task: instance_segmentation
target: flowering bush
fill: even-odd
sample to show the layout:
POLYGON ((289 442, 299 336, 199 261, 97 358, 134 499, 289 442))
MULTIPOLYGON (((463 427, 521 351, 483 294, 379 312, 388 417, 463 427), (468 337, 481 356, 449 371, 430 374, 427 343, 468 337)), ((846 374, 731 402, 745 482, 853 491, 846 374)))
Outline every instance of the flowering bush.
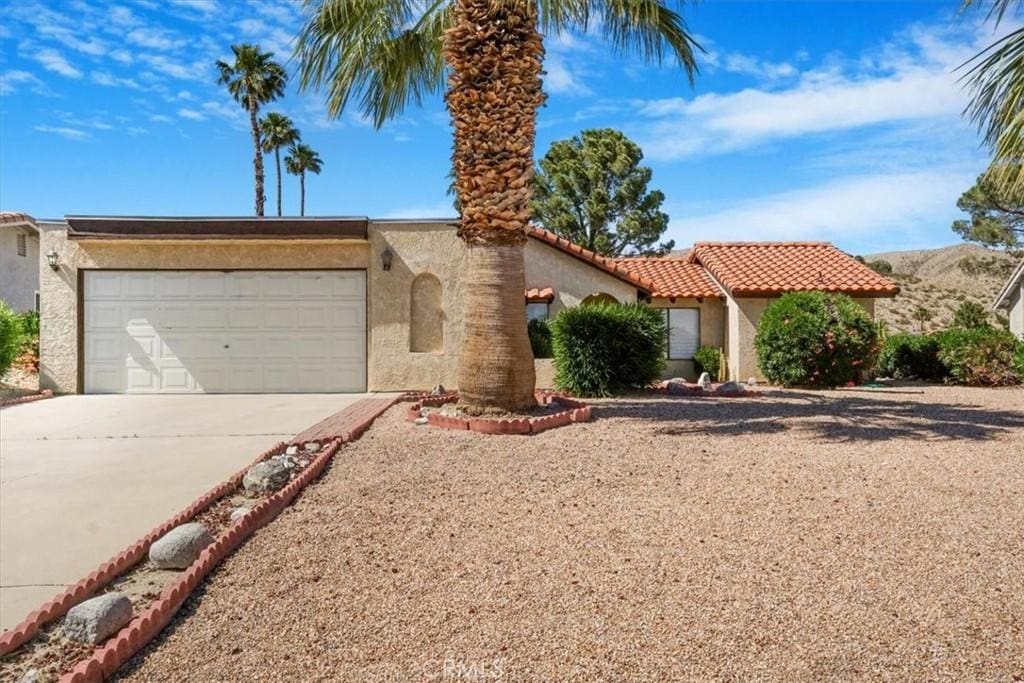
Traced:
POLYGON ((858 381, 874 362, 879 350, 877 326, 862 307, 845 295, 821 292, 795 292, 783 296, 769 305, 763 313, 755 339, 755 346, 761 371, 769 381, 785 386, 804 385, 833 387, 858 381))

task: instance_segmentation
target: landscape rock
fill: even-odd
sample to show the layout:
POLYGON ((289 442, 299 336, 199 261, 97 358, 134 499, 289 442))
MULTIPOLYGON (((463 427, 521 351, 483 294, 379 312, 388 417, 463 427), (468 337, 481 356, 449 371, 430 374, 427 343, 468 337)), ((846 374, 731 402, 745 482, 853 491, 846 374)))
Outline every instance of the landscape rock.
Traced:
POLYGON ((759 384, 757 378, 752 376, 752 377, 748 378, 746 385, 751 386, 755 387, 759 384))
POLYGON ((243 517, 249 513, 250 509, 246 507, 237 507, 231 512, 230 517, 230 522, 235 522, 243 517))
POLYGON ((29 669, 18 679, 18 683, 41 683, 40 673, 37 669, 29 669))
POLYGON ((438 384, 433 387, 431 394, 433 396, 440 396, 446 393, 445 386, 438 384))
POLYGON ((428 424, 428 418, 426 417, 420 417, 414 420, 414 424, 419 425, 424 425, 428 424))
POLYGON ((703 390, 711 390, 712 382, 709 373, 703 372, 700 376, 697 383, 703 390))
POLYGON ((283 487, 290 481, 292 472, 298 464, 290 455, 282 455, 273 457, 256 464, 247 471, 243 478, 243 486, 247 495, 252 495, 258 493, 273 492, 283 487))
POLYGON ((198 557, 203 549, 214 541, 213 537, 205 526, 200 523, 188 523, 176 527, 152 544, 149 551, 149 559, 157 568, 172 569, 183 569, 189 567, 198 557))
POLYGON ((294 445, 290 445, 286 448, 285 455, 294 455, 298 454, 298 450, 299 450, 298 446, 293 444, 294 445))
POLYGON ((699 395, 703 393, 703 389, 697 385, 691 384, 680 378, 674 378, 665 382, 665 390, 669 395, 684 396, 688 396, 699 395))
POLYGON ((743 387, 738 383, 734 381, 729 381, 720 385, 715 389, 715 393, 719 395, 740 395, 744 393, 743 387))
POLYGON ((125 594, 112 592, 88 600, 75 606, 67 613, 63 627, 65 635, 70 639, 89 644, 99 644, 114 634, 131 621, 133 612, 131 602, 125 594))
POLYGON ((321 446, 318 442, 309 442, 305 444, 305 451, 308 453, 315 453, 320 450, 321 446))

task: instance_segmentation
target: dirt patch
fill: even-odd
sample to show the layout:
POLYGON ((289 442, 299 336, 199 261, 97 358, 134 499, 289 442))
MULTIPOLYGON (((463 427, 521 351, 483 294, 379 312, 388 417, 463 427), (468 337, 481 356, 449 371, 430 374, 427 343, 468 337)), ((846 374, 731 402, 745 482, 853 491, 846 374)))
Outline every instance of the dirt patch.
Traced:
POLYGON ((170 628, 123 672, 123 680, 351 680, 394 681, 495 679, 514 680, 1014 680, 1024 675, 1024 462, 1024 391, 902 385, 883 390, 765 391, 763 397, 692 400, 661 396, 595 402, 593 421, 523 439, 419 428, 405 420, 405 405, 389 411, 286 511, 225 562, 186 604, 170 628))

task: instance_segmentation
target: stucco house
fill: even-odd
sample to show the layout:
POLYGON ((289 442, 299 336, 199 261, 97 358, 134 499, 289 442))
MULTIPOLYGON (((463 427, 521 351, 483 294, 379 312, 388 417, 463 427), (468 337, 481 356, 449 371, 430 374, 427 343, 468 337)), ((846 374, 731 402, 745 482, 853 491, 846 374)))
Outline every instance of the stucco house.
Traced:
POLYGON ((5 302, 14 310, 20 312, 39 309, 39 285, 40 263, 39 234, 35 219, 25 213, 11 212, 0 212, 0 300, 5 302))
MULTIPOLYGON (((362 218, 153 218, 68 216, 63 222, 39 221, 41 251, 57 253, 56 264, 41 271, 41 386, 61 392, 109 393, 386 391, 455 385, 464 300, 463 265, 466 251, 451 220, 385 220, 362 218)), ((895 295, 896 286, 826 243, 699 243, 686 258, 609 260, 544 230, 534 229, 526 246, 524 303, 529 317, 553 316, 562 308, 598 300, 641 301, 665 310, 669 325, 669 375, 694 375, 692 355, 701 344, 724 348, 732 377, 758 375, 751 341, 761 312, 770 298, 798 288, 848 292, 872 312, 874 297, 895 295)), ((552 385, 550 361, 537 360, 538 386, 552 385)))
POLYGON ((1005 310, 1008 317, 1010 331, 1018 337, 1024 340, 1024 259, 1022 259, 996 298, 992 306, 993 310, 1005 310))

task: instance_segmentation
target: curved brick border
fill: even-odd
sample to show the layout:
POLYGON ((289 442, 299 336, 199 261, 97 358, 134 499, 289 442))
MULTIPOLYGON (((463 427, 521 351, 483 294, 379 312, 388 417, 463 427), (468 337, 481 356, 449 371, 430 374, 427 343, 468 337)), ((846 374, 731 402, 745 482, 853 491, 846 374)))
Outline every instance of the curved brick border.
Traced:
MULTIPOLYGON (((568 409, 537 417, 513 418, 467 418, 430 413, 427 417, 427 424, 440 428, 454 430, 466 430, 486 434, 534 434, 554 428, 568 425, 572 423, 589 421, 592 413, 592 407, 558 392, 539 391, 534 394, 539 404, 548 405, 554 398, 568 409)), ((413 401, 406 411, 406 421, 414 421, 421 418, 421 411, 424 406, 440 406, 458 399, 458 393, 450 392, 440 395, 406 394, 402 400, 413 401)))
MULTIPOLYGON (((237 488, 241 483, 248 466, 207 492, 183 510, 160 525, 121 552, 102 564, 94 571, 59 595, 28 615, 21 623, 0 635, 0 657, 10 653, 33 638, 42 626, 61 617, 73 607, 89 598, 116 578, 145 558, 151 544, 175 527, 189 521, 208 508, 227 493, 237 488)), ((284 451, 286 446, 283 442, 277 444, 254 460, 254 464, 284 451)))
POLYGON ((23 404, 41 400, 53 397, 54 395, 53 391, 49 389, 45 389, 36 393, 13 398, 0 400, 0 408, 23 404))

